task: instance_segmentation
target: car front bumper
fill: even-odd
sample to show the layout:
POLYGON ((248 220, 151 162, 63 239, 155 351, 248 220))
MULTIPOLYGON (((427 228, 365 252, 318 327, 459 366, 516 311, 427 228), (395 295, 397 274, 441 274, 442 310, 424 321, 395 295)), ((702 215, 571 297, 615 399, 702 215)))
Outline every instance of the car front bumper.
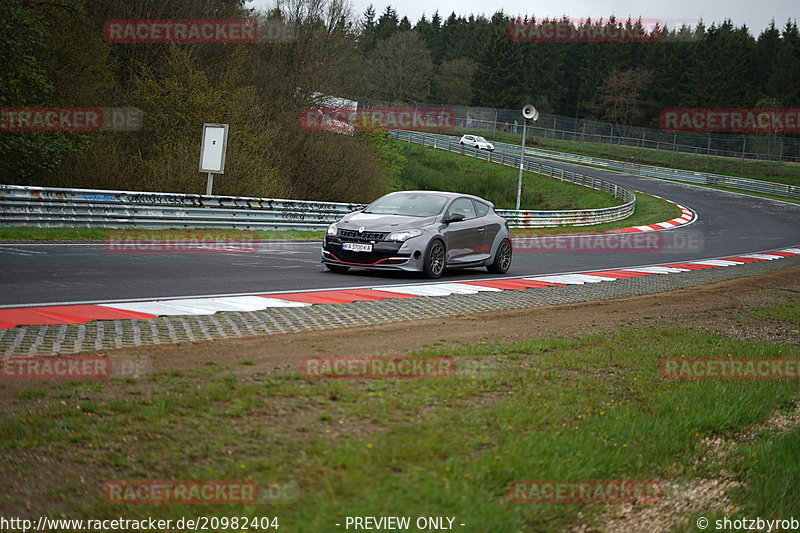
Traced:
POLYGON ((394 242, 373 242, 373 252, 360 252, 346 251, 342 249, 342 240, 338 237, 326 236, 321 251, 321 257, 322 263, 344 266, 365 268, 381 270, 395 270, 419 272, 423 270, 424 262, 423 255, 425 250, 412 243, 416 239, 410 239, 404 243, 394 242))

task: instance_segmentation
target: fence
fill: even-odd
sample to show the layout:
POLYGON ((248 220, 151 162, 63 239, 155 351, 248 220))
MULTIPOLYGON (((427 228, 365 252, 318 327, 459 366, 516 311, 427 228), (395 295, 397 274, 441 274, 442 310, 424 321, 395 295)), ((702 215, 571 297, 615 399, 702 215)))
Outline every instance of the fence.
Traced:
MULTIPOLYGON (((741 159, 768 160, 781 162, 800 162, 800 139, 772 134, 752 135, 681 132, 669 132, 658 129, 622 125, 605 122, 541 113, 536 123, 528 127, 528 135, 550 139, 594 143, 629 146, 641 149, 651 149, 700 155, 741 159)), ((429 109, 441 107, 455 111, 457 127, 474 131, 491 131, 494 136, 499 131, 522 136, 522 124, 521 110, 502 109, 466 106, 415 103, 411 106, 429 109)), ((391 106, 389 102, 360 97, 358 107, 391 106)))

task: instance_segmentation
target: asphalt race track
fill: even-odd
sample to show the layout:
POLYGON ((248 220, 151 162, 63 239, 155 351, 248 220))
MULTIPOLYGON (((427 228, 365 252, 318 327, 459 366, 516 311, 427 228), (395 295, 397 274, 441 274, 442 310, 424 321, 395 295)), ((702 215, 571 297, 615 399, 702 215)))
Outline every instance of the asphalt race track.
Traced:
MULTIPOLYGON (((253 253, 109 253, 101 243, 0 244, 0 306, 11 306, 216 295, 244 294, 345 287, 367 287, 381 285, 418 283, 426 280, 409 274, 352 270, 345 275, 328 272, 319 262, 319 242, 265 242, 253 253)), ((800 206, 655 179, 639 177, 551 161, 542 161, 547 164, 603 178, 635 191, 658 195, 693 209, 700 217, 692 224, 658 233, 658 244, 643 251, 594 250, 546 252, 537 247, 517 247, 509 277, 626 267, 735 255, 800 245, 800 206)), ((483 268, 446 272, 441 281, 496 278, 483 268)))

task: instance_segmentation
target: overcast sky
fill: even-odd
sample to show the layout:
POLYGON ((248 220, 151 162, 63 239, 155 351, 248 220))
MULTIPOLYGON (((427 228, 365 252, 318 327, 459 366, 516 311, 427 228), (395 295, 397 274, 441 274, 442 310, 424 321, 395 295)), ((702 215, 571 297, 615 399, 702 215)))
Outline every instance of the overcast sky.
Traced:
MULTIPOLYGON (((566 16, 577 19, 590 17, 594 19, 614 15, 619 19, 636 18, 664 20, 671 27, 685 21, 694 25, 701 17, 707 25, 730 17, 738 27, 745 23, 755 37, 775 18, 777 27, 782 28, 788 19, 797 19, 800 15, 800 2, 796 0, 656 0, 647 3, 628 0, 563 0, 556 2, 549 0, 503 0, 499 2, 490 2, 478 0, 351 0, 354 10, 360 16, 372 3, 378 16, 383 12, 387 5, 392 5, 398 13, 398 17, 407 16, 414 25, 423 13, 429 18, 436 9, 444 20, 452 12, 465 15, 482 13, 488 16, 502 8, 509 16, 533 15, 537 18, 566 16)), ((273 0, 253 0, 248 6, 260 8, 273 4, 273 0)))

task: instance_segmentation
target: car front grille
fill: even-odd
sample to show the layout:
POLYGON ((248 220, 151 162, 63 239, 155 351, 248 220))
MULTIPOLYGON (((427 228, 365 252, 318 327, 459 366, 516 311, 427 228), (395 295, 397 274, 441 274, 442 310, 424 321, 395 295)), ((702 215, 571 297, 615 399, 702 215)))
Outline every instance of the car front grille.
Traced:
POLYGON ((364 265, 368 265, 376 263, 380 261, 380 264, 396 264, 406 262, 408 258, 403 254, 397 254, 379 253, 353 252, 341 250, 337 250, 334 255, 342 262, 364 265), (389 257, 397 257, 399 260, 390 260, 389 257), (403 259, 398 258, 403 257, 403 259))
POLYGON ((339 229, 338 235, 341 239, 345 239, 349 241, 360 242, 365 242, 382 241, 388 234, 388 232, 366 232, 360 233, 355 230, 343 229, 339 229))

